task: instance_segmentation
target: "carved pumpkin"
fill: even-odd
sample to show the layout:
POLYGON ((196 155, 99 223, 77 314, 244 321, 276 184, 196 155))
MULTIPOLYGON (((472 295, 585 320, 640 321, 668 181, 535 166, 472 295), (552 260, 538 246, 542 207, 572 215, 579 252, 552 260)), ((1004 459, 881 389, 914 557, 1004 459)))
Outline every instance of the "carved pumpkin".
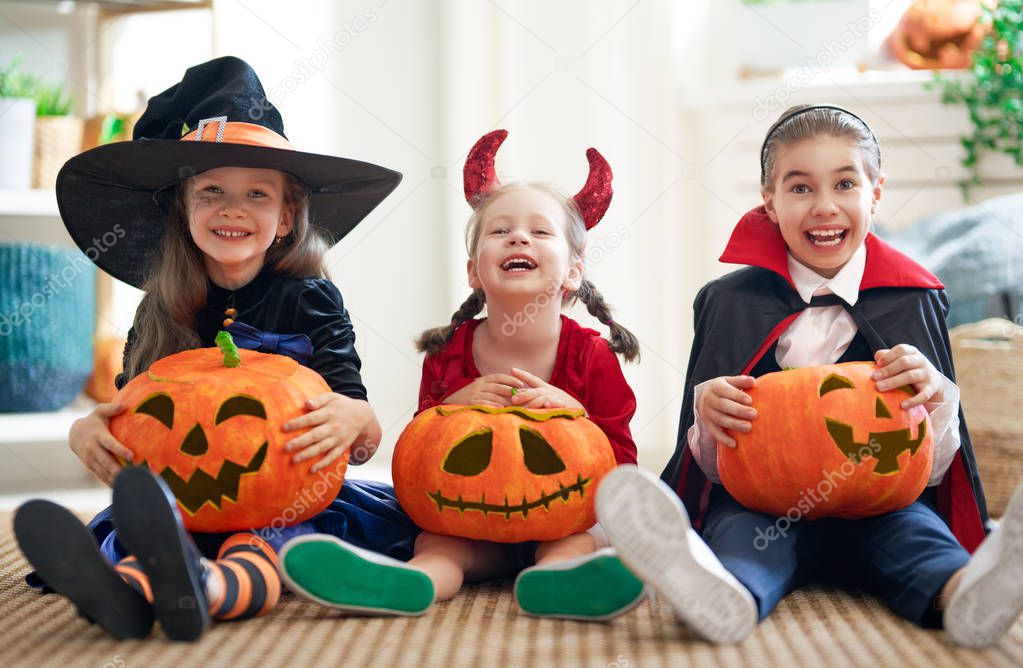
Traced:
POLYGON ((914 392, 908 387, 879 393, 870 375, 878 368, 872 363, 851 363, 793 369, 757 377, 755 387, 748 391, 758 414, 749 433, 731 432, 737 448, 718 446, 718 466, 720 478, 730 494, 747 508, 775 515, 813 519, 826 516, 859 518, 897 510, 913 503, 926 486, 932 467, 932 428, 926 409, 921 405, 905 411, 899 404, 914 392))
MULTIPOLYGON (((971 54, 981 44, 986 28, 981 19, 982 13, 980 0, 916 0, 905 12, 888 40, 889 47, 898 60, 913 69, 959 69, 971 67, 971 54)), ((993 6, 993 1, 985 0, 984 5, 993 6)))
POLYGON ((160 475, 175 494, 186 527, 192 531, 217 532, 293 524, 308 519, 322 510, 338 495, 348 461, 347 453, 337 463, 314 474, 309 472, 315 460, 294 463, 282 446, 305 431, 282 432, 280 425, 305 413, 305 400, 332 391, 320 375, 289 357, 235 349, 225 331, 217 338, 224 351, 213 348, 184 351, 159 360, 124 386, 115 398, 129 409, 111 420, 110 429, 113 435, 136 455, 134 461, 160 475))
POLYGON ((589 529, 596 522, 593 500, 598 483, 616 464, 611 446, 601 429, 584 417, 583 410, 563 409, 530 410, 518 407, 495 407, 446 405, 424 410, 404 429, 396 445, 392 461, 392 472, 397 497, 403 508, 420 527, 433 533, 509 543, 533 540, 549 541, 589 529))

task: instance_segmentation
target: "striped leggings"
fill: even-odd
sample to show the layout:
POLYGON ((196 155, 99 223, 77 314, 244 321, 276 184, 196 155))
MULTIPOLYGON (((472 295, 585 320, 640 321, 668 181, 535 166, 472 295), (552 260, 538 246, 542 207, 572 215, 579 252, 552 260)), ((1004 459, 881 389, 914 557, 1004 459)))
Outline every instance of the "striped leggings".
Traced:
MULTIPOLYGON (((216 561, 206 561, 206 593, 210 617, 221 620, 244 619, 264 615, 274 607, 280 597, 281 583, 277 568, 277 556, 272 547, 253 533, 240 533, 230 536, 220 547, 216 561)), ((149 600, 153 599, 149 579, 134 556, 127 556, 114 567, 124 580, 149 600)))

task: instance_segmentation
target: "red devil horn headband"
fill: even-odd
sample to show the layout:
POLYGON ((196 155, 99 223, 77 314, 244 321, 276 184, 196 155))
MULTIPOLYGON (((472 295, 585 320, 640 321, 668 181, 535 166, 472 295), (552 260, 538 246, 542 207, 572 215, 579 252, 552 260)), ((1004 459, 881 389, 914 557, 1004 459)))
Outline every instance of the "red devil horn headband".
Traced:
MULTIPOLYGON (((464 188, 466 200, 474 209, 485 196, 501 186, 495 172, 494 161, 496 153, 508 134, 506 130, 501 129, 490 132, 479 139, 468 154, 464 169, 464 188)), ((590 147, 587 151, 589 166, 589 175, 584 186, 573 198, 582 215, 586 228, 590 229, 601 220, 609 206, 613 194, 612 185, 612 172, 608 163, 596 149, 590 147)))

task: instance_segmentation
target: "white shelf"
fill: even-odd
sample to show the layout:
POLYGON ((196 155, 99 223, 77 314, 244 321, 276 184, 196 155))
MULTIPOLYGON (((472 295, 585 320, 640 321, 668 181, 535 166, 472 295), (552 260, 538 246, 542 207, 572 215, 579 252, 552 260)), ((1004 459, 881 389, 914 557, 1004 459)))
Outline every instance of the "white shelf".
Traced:
POLYGON ((94 401, 81 394, 69 405, 58 411, 25 413, 0 413, 0 433, 4 444, 66 443, 71 424, 76 420, 88 414, 96 405, 94 401))
POLYGON ((21 217, 45 217, 52 218, 59 217, 58 209, 54 190, 45 189, 22 190, 0 189, 0 216, 21 217))

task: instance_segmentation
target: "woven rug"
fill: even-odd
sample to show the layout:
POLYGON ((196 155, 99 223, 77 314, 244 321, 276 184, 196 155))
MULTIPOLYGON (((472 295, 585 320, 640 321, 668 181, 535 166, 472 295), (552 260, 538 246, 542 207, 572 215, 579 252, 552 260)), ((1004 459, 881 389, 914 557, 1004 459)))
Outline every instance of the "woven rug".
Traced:
POLYGON ((0 514, 0 666, 90 666, 98 668, 213 666, 302 666, 311 665, 380 666, 582 666, 598 668, 632 668, 652 666, 828 666, 900 666, 1015 667, 1023 665, 1023 623, 1017 623, 998 646, 980 651, 952 647, 940 632, 924 631, 893 616, 878 599, 823 589, 804 589, 791 594, 741 645, 718 647, 693 639, 660 601, 647 602, 609 623, 590 623, 534 619, 518 612, 509 583, 469 586, 458 597, 417 618, 346 617, 286 594, 275 610, 266 617, 234 623, 215 623, 197 644, 169 643, 157 630, 145 641, 116 641, 78 617, 71 605, 58 595, 42 596, 30 590, 22 579, 29 570, 13 539, 10 513, 0 514))

